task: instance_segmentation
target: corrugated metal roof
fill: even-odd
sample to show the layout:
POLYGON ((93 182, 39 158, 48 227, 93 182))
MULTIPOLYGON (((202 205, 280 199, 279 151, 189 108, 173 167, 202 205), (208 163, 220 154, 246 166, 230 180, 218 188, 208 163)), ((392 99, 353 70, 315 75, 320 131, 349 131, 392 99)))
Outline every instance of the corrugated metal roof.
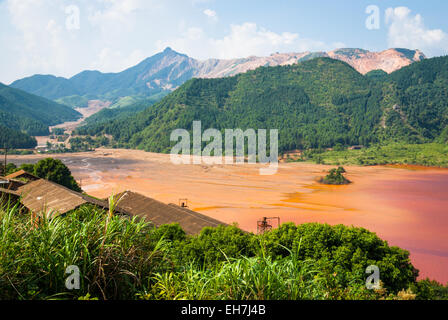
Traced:
MULTIPOLYGON (((76 209, 85 204, 92 204, 107 210, 109 207, 108 202, 95 199, 80 193, 76 192, 58 184, 42 179, 28 183, 18 189, 19 194, 22 196, 21 203, 32 212, 40 214, 45 213, 47 217, 53 217, 64 214, 76 209)), ((127 214, 126 212, 117 210, 118 213, 127 214)))
POLYGON ((40 178, 34 175, 23 170, 20 170, 16 172, 5 177, 8 179, 11 179, 22 178, 22 177, 30 180, 33 181, 39 180, 40 178))
POLYGON ((26 184, 27 183, 19 180, 12 179, 8 179, 5 177, 1 177, 0 175, 0 187, 5 189, 12 190, 16 190, 20 187, 26 184))
POLYGON ((116 199, 119 199, 118 207, 128 212, 133 216, 137 216, 141 218, 145 218, 146 221, 150 222, 156 226, 160 226, 166 224, 179 223, 183 230, 188 234, 196 234, 206 227, 215 227, 226 224, 217 220, 185 208, 182 208, 173 204, 168 205, 161 202, 127 190, 126 192, 116 195, 116 199))

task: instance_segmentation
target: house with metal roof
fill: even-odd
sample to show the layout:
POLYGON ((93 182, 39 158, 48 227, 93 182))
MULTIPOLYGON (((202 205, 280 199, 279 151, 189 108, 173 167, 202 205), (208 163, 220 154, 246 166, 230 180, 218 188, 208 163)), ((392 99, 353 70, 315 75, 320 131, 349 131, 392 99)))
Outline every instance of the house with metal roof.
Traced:
MULTIPOLYGON (((107 201, 99 200, 81 193, 76 192, 58 184, 49 181, 44 179, 40 179, 29 183, 28 183, 20 187, 16 192, 21 196, 20 203, 30 211, 39 216, 44 216, 51 218, 62 215, 64 215, 86 204, 92 204, 102 209, 109 210, 109 204, 107 201)), ((118 214, 129 215, 125 212, 117 208, 115 211, 118 214)))
MULTIPOLYGON (((109 203, 107 199, 101 200, 94 198, 82 193, 77 192, 55 183, 44 179, 37 178, 24 171, 9 176, 3 181, 8 181, 7 188, 3 188, 1 193, 4 199, 13 197, 15 200, 19 200, 22 206, 36 216, 51 218, 67 214, 86 204, 90 204, 105 210, 109 210, 109 203), (24 178, 29 182, 25 182, 18 180, 10 180, 13 178, 24 178), (13 191, 10 186, 15 186, 13 191), (10 184, 15 181, 17 184, 10 184)), ((130 217, 136 217, 141 218, 157 227, 166 224, 178 223, 186 233, 191 235, 198 234, 204 227, 214 227, 227 224, 189 209, 185 207, 181 207, 174 204, 167 204, 131 191, 126 191, 115 196, 117 203, 113 213, 130 217)))
POLYGON ((16 172, 5 177, 7 179, 24 179, 28 181, 35 181, 40 179, 40 178, 24 170, 20 170, 16 172))
POLYGON ((156 200, 131 191, 126 191, 115 196, 118 201, 117 206, 132 216, 143 218, 157 227, 166 224, 178 223, 186 233, 191 235, 199 233, 204 227, 216 227, 220 225, 226 225, 225 223, 186 208, 178 206, 174 204, 166 204, 156 200))

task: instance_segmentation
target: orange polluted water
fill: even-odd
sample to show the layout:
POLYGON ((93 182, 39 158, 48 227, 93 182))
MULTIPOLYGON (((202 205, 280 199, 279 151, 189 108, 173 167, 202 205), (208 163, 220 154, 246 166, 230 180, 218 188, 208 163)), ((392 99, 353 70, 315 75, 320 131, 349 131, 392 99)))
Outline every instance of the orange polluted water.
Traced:
MULTIPOLYGON (((264 217, 280 217, 282 223, 288 222, 301 223, 314 222, 350 225, 366 228, 394 245, 410 251, 413 264, 420 270, 420 278, 428 277, 443 283, 448 283, 448 170, 411 167, 346 167, 348 179, 355 183, 345 186, 324 186, 315 182, 316 178, 324 175, 332 166, 297 163, 281 163, 277 175, 259 176, 259 165, 172 165, 169 155, 154 154, 131 150, 103 150, 90 153, 53 156, 63 160, 69 167, 86 192, 97 197, 104 197, 126 190, 132 190, 168 203, 178 203, 180 198, 187 198, 191 209, 228 223, 236 222, 245 230, 256 232, 258 220, 264 217)), ((13 157, 14 162, 20 163, 37 161, 36 156, 13 157)))

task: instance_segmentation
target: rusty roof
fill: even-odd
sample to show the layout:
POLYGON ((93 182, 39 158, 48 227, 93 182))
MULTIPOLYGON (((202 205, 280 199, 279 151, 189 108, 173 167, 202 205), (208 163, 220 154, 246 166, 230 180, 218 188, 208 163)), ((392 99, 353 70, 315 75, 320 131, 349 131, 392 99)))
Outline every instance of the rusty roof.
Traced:
POLYGON ((20 170, 7 176, 5 177, 8 179, 15 179, 23 177, 33 181, 37 180, 41 179, 40 178, 24 170, 20 170))
MULTIPOLYGON (((57 184, 43 179, 39 179, 23 186, 18 189, 18 193, 22 196, 21 201, 22 204, 31 211, 40 214, 44 213, 48 217, 53 217, 64 214, 76 209, 85 204, 92 204, 104 209, 108 209, 109 207, 108 202, 95 199, 86 195, 79 193, 57 184)), ((117 210, 118 213, 127 214, 126 212, 117 210)))
POLYGON ((204 227, 216 227, 220 225, 226 225, 225 223, 185 208, 182 208, 173 204, 168 205, 156 200, 131 191, 126 191, 115 196, 119 201, 117 206, 134 216, 142 218, 158 227, 165 224, 179 223, 183 230, 188 234, 198 234, 204 227))

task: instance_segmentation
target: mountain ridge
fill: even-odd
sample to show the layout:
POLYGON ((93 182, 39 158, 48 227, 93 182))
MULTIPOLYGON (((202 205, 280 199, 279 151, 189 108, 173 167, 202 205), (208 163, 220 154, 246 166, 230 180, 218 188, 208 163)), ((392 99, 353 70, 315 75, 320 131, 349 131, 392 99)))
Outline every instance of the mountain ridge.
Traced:
POLYGON ((146 97, 174 90, 184 83, 192 78, 219 78, 232 76, 252 70, 262 66, 278 66, 291 65, 319 57, 327 57, 346 62, 363 75, 373 70, 381 70, 390 73, 410 64, 420 61, 426 58, 420 50, 399 49, 390 49, 379 52, 372 52, 362 49, 343 48, 327 52, 276 53, 266 57, 253 56, 235 59, 217 59, 197 60, 167 47, 164 51, 147 58, 136 65, 118 73, 104 73, 94 70, 85 70, 68 79, 49 75, 36 75, 14 81, 11 86, 43 97, 64 103, 69 96, 74 103, 91 99, 114 100, 127 96, 141 96, 146 97))
POLYGON ((100 136, 106 133, 114 138, 113 146, 140 149, 153 152, 169 152, 172 144, 169 140, 170 134, 174 129, 181 128, 191 131, 192 122, 200 120, 204 128, 214 128, 220 130, 227 128, 279 129, 279 151, 331 148, 337 146, 368 145, 398 141, 409 143, 426 143, 446 140, 448 129, 448 108, 444 102, 448 86, 448 57, 427 59, 376 79, 361 74, 345 62, 325 57, 314 59, 298 64, 273 67, 263 67, 231 77, 212 79, 193 78, 156 104, 135 115, 110 121, 104 121, 78 128, 77 133, 81 135, 100 136))

